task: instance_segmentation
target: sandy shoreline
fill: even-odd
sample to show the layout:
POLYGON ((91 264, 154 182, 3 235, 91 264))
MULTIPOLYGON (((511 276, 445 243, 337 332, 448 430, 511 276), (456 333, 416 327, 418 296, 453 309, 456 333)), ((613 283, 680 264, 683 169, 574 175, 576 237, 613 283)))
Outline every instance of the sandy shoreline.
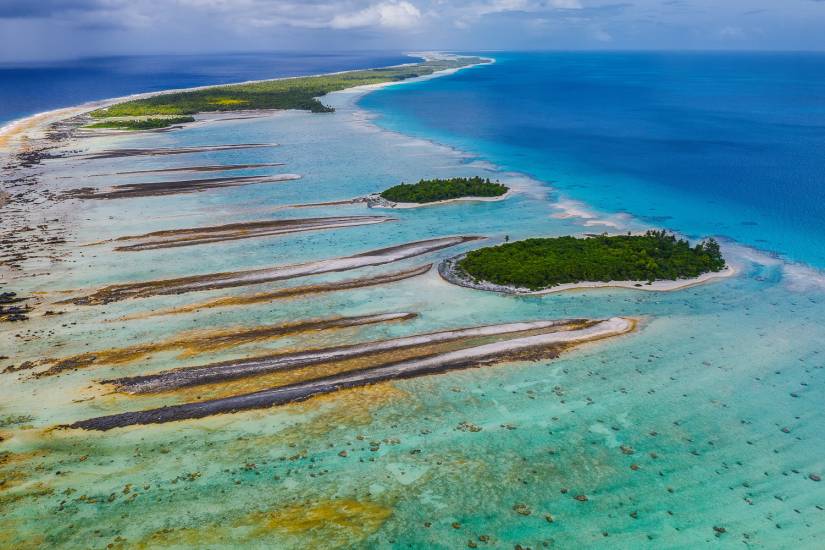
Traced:
POLYGON ((496 202, 505 200, 513 196, 516 193, 511 189, 501 196, 493 197, 482 197, 470 196, 423 203, 394 202, 383 198, 378 194, 365 197, 362 201, 367 203, 371 208, 388 209, 410 209, 441 205, 450 203, 467 202, 496 202))
MULTIPOLYGON (((194 91, 219 87, 348 73, 352 70, 319 74, 245 81, 228 84, 218 84, 133 94, 115 98, 91 101, 70 107, 60 108, 31 115, 8 123, 0 127, 0 165, 17 180, 37 181, 43 172, 40 161, 63 156, 61 150, 73 145, 75 139, 89 136, 80 131, 90 111, 127 101, 186 91, 194 91)), ((21 272, 22 265, 32 266, 32 261, 44 269, 65 255, 66 251, 63 243, 67 242, 69 221, 76 209, 53 194, 49 186, 37 185, 15 186, 21 190, 15 193, 0 192, 0 208, 9 213, 9 223, 0 234, 0 239, 14 239, 16 246, 8 250, 7 259, 0 261, 0 287, 19 278, 33 274, 21 272), (57 225, 41 226, 44 211, 50 211, 48 215, 57 225), (24 231, 29 227, 37 227, 39 232, 49 235, 37 235, 24 231), (62 229, 61 238, 52 240, 58 224, 62 229)), ((326 94, 345 93, 364 94, 387 85, 402 84, 451 74, 459 70, 492 62, 491 58, 481 58, 481 63, 440 71, 421 77, 369 86, 355 87, 326 94)), ((265 110, 206 114, 208 119, 256 118, 260 116, 277 116, 287 110, 265 110)), ((450 54, 410 52, 410 56, 428 61, 456 57, 450 54)), ((414 65, 422 61, 415 59, 410 62, 394 66, 399 67, 414 65)), ((195 120, 197 124, 210 121, 195 120)))
MULTIPOLYGON (((235 86, 301 78, 307 78, 348 73, 354 70, 345 70, 317 74, 243 81, 225 84, 216 84, 184 88, 176 88, 159 91, 138 93, 118 97, 86 102, 76 106, 60 108, 35 114, 9 122, 0 128, 0 153, 7 153, 20 146, 20 142, 25 140, 33 132, 42 132, 50 125, 76 116, 86 114, 94 110, 119 103, 174 93, 197 91, 220 87, 235 86)), ((352 91, 367 91, 381 88, 390 85, 400 84, 448 75, 463 69, 478 66, 474 64, 458 68, 438 71, 428 75, 400 81, 353 87, 333 93, 352 91)), ((410 52, 408 56, 421 58, 424 62, 452 56, 433 52, 410 52)), ((494 58, 480 57, 485 63, 494 63, 494 58)), ((417 61, 393 66, 400 67, 415 65, 417 61)), ((265 110, 276 114, 281 110, 265 110)))
POLYGON ((497 293, 524 296, 535 296, 565 292, 614 288, 655 292, 669 292, 681 290, 713 281, 733 277, 738 271, 732 266, 727 266, 724 270, 717 272, 709 272, 694 278, 670 280, 659 280, 649 284, 648 281, 586 281, 562 284, 546 289, 535 291, 529 289, 496 284, 488 282, 478 282, 470 280, 456 271, 455 265, 465 254, 443 260, 438 266, 437 272, 444 281, 458 286, 497 293))

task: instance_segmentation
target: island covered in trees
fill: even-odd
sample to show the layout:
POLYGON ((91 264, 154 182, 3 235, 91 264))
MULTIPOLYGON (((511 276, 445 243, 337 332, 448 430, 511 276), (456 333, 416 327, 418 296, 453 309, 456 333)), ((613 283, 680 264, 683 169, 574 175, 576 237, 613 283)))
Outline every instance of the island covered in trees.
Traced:
POLYGON ((317 113, 333 112, 333 108, 323 104, 317 98, 332 92, 357 86, 396 82, 427 75, 440 71, 488 62, 488 60, 477 57, 440 57, 426 60, 420 63, 383 68, 351 71, 324 75, 270 80, 232 85, 216 86, 193 90, 159 94, 144 98, 127 101, 96 110, 91 113, 92 117, 102 119, 113 117, 142 117, 162 115, 180 116, 206 112, 270 109, 290 109, 305 110, 317 113))
POLYGON ((416 203, 420 204, 462 198, 491 198, 503 196, 509 191, 508 187, 498 182, 475 176, 477 177, 459 177, 447 179, 423 179, 414 184, 403 183, 392 187, 380 193, 380 197, 388 201, 404 203, 416 203))
POLYGON ((624 281, 658 281, 696 278, 708 273, 719 272, 727 268, 717 241, 711 238, 692 247, 688 241, 662 230, 649 231, 642 235, 594 236, 579 238, 568 236, 552 238, 534 238, 471 251, 455 263, 451 274, 476 283, 491 283, 496 286, 539 291, 570 283, 624 281))

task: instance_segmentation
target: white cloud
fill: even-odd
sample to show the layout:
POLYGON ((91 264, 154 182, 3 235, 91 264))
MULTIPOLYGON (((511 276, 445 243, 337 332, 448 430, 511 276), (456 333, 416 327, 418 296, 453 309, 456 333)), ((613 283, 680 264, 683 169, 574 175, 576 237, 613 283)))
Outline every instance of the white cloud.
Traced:
POLYGON ((719 35, 724 39, 738 39, 744 37, 744 31, 740 27, 734 26, 725 26, 719 31, 719 35))
POLYGON ((613 41, 612 35, 602 28, 596 27, 591 30, 591 35, 594 40, 604 43, 608 43, 613 41))
POLYGON ((414 27, 420 22, 422 16, 420 10, 414 5, 406 1, 397 2, 383 2, 369 6, 353 13, 336 15, 330 22, 330 27, 338 29, 345 29, 374 26, 397 29, 402 29, 414 27))
POLYGON ((579 0, 554 0, 549 3, 553 7, 561 9, 582 9, 583 6, 579 0))
POLYGON ((492 15, 516 12, 534 13, 539 14, 554 10, 578 10, 584 8, 579 0, 486 0, 481 2, 473 1, 454 6, 452 10, 444 10, 454 15, 454 25, 460 28, 466 28, 483 17, 492 15))

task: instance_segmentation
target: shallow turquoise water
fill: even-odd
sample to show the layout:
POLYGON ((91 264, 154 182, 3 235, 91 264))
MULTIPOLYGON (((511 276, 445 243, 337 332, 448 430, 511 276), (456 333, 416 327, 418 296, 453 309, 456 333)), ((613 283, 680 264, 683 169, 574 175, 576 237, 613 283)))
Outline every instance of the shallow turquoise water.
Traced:
MULTIPOLYGON (((398 311, 419 312, 413 321, 296 336, 187 357, 162 352, 128 365, 93 368, 39 381, 3 374, 3 414, 31 414, 31 428, 11 428, 2 450, 24 458, 3 464, 10 491, 2 526, 12 546, 226 547, 293 548, 312 546, 419 548, 494 547, 696 548, 701 547, 816 548, 823 536, 824 486, 808 476, 825 472, 822 420, 825 293, 814 275, 731 241, 724 251, 739 270, 738 277, 672 293, 607 290, 529 297, 502 296, 450 286, 433 273, 390 285, 175 316, 101 323, 122 316, 250 290, 216 291, 130 301, 73 310, 65 316, 38 319, 38 326, 56 333, 24 344, 7 330, 0 341, 16 350, 17 361, 162 340, 183 331, 279 323, 299 319, 398 311), (602 318, 619 315, 641 319, 637 333, 576 349, 557 360, 502 365, 404 381, 293 406, 99 434, 39 430, 96 415, 174 403, 188 396, 126 397, 99 393, 95 380, 260 353, 268 349, 321 346, 513 320, 575 317, 602 318), (482 428, 475 432, 458 429, 466 421, 482 428), (516 505, 527 505, 530 515, 515 512, 516 505)), ((285 113, 260 120, 210 123, 171 133, 87 141, 92 148, 262 142, 280 142, 280 148, 169 157, 88 162, 54 161, 48 167, 54 186, 79 187, 92 173, 219 162, 286 162, 274 171, 302 174, 302 180, 169 197, 88 203, 72 214, 79 243, 154 230, 275 217, 383 213, 360 205, 277 211, 281 205, 346 199, 423 177, 484 173, 517 183, 518 194, 504 202, 457 204, 388 212, 399 221, 371 226, 138 253, 113 253, 108 245, 80 248, 47 275, 20 282, 20 290, 80 289, 121 282, 269 266, 340 256, 434 236, 478 234, 497 239, 644 227, 644 222, 593 210, 596 218, 558 217, 570 209, 547 184, 515 173, 500 173, 486 158, 376 128, 348 94, 336 94, 334 115, 285 113)), ((454 248, 388 266, 307 278, 268 287, 341 279, 411 267, 459 252, 454 248)))
POLYGON ((825 187, 822 180, 825 164, 821 151, 825 143, 825 56, 820 53, 646 52, 507 52, 497 55, 495 65, 461 73, 450 78, 389 89, 364 97, 363 106, 380 114, 380 125, 405 133, 428 137, 476 152, 501 166, 529 173, 552 184, 557 192, 607 212, 627 212, 648 222, 696 236, 721 235, 825 269, 825 187))

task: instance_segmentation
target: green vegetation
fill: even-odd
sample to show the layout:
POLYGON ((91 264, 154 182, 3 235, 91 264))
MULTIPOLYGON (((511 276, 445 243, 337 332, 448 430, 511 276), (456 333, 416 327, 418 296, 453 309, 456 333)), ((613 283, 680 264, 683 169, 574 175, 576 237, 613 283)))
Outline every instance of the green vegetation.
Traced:
POLYGON ((129 116, 174 115, 190 115, 201 112, 228 111, 254 109, 297 109, 320 113, 334 111, 316 99, 328 93, 356 86, 398 81, 431 74, 437 71, 465 66, 483 62, 482 58, 470 57, 448 59, 438 59, 411 65, 367 70, 352 71, 336 74, 265 81, 261 82, 213 87, 201 90, 163 94, 143 99, 132 100, 92 112, 92 116, 99 118, 129 116))
POLYGON ((383 191, 380 196, 387 200, 395 202, 426 203, 464 197, 495 197, 504 195, 509 189, 503 184, 478 177, 458 178, 421 180, 415 184, 400 184, 383 191))
POLYGON ((194 122, 194 117, 190 116, 175 116, 177 117, 154 118, 134 119, 122 120, 124 119, 112 120, 107 120, 87 125, 86 128, 102 128, 132 130, 144 130, 165 128, 175 124, 194 122))
POLYGON ((721 271, 726 265, 717 242, 711 238, 693 247, 686 241, 664 231, 649 231, 643 236, 597 236, 586 238, 565 237, 551 238, 535 238, 472 251, 457 263, 458 271, 472 278, 497 284, 539 290, 561 284, 588 281, 649 281, 696 277, 704 273, 721 271))

